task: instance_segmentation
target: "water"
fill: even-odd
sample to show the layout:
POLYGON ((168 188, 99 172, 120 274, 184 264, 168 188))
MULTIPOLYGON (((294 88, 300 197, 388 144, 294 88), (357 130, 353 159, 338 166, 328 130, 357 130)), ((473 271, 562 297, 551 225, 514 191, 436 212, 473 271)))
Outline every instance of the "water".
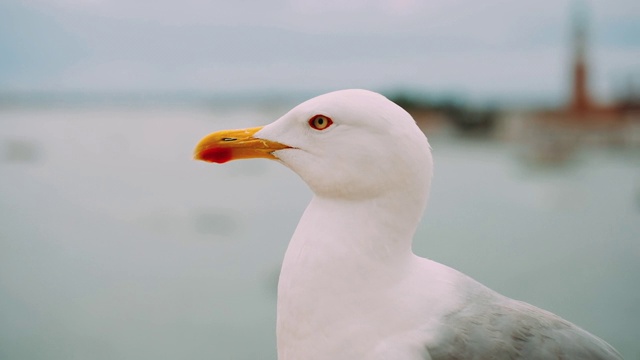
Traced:
MULTIPOLYGON (((254 159, 216 166, 191 160, 193 146, 204 135, 217 129, 253 126, 274 120, 283 109, 230 109, 146 108, 132 109, 86 108, 82 109, 0 110, 0 359, 164 359, 187 358, 275 359, 275 289, 279 266, 289 238, 311 194, 297 176, 275 162, 254 159)), ((637 280, 640 273, 640 175, 637 152, 595 149, 581 153, 569 166, 549 168, 530 167, 520 160, 518 146, 497 142, 465 141, 438 134, 431 137, 437 167, 430 204, 416 237, 415 252, 463 271, 500 292, 554 312, 600 336, 619 349, 626 359, 640 359, 640 287, 637 280)))

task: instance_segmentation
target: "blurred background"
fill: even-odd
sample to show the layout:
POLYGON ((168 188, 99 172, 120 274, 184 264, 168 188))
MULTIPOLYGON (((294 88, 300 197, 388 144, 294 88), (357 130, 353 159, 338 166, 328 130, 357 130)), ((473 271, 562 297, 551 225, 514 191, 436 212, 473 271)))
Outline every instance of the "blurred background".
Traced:
POLYGON ((542 0, 528 3, 503 0, 358 0, 244 1, 4 0, 0 3, 0 359, 275 359, 275 291, 280 264, 290 236, 311 195, 297 176, 275 162, 248 160, 217 166, 190 160, 197 140, 215 130, 267 124, 307 98, 332 90, 357 87, 380 91, 410 111, 432 142, 436 168, 430 204, 415 239, 414 252, 458 269, 504 294, 550 310, 610 342, 627 359, 640 359, 640 34, 640 3, 636 0, 542 0))

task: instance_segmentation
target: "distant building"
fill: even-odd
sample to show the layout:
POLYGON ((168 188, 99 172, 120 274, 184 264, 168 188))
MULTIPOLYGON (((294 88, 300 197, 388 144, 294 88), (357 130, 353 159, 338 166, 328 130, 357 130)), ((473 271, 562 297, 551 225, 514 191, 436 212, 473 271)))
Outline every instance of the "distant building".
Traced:
POLYGON ((567 158, 577 146, 588 145, 635 146, 640 145, 640 134, 638 134, 640 123, 640 107, 637 106, 640 102, 632 96, 627 96, 610 104, 601 104, 592 97, 589 87, 588 35, 588 21, 584 7, 577 8, 573 15, 571 41, 572 47, 572 61, 570 77, 571 91, 568 104, 559 109, 538 111, 528 116, 530 120, 526 127, 526 138, 533 147, 533 153, 542 161, 561 161, 567 158))
POLYGON ((587 57, 586 58, 587 46, 587 21, 584 13, 574 14, 573 36, 572 40, 573 46, 573 69, 572 73, 573 79, 572 95, 570 105, 570 112, 574 114, 583 114, 589 112, 593 107, 590 96, 588 86, 587 57))

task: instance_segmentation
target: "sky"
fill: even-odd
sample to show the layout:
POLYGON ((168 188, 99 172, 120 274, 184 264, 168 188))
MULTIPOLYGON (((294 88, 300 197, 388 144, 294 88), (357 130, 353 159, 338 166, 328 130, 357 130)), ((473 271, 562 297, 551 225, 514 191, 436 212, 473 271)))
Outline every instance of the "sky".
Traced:
POLYGON ((480 99, 519 98, 561 98, 566 96, 571 51, 569 47, 572 14, 581 8, 589 22, 591 88, 600 99, 611 99, 629 78, 640 84, 640 2, 636 0, 544 0, 523 2, 510 0, 351 0, 279 0, 269 1, 247 0, 227 1, 181 0, 3 0, 0 4, 0 92, 175 92, 186 91, 228 93, 271 91, 318 91, 355 87, 382 90, 408 89, 480 99))

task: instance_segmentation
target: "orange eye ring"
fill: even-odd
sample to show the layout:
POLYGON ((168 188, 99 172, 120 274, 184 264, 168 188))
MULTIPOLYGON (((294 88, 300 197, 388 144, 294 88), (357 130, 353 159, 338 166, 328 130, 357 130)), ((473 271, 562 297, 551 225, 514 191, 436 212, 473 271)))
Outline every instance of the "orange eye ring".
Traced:
POLYGON ((324 130, 326 129, 333 124, 333 121, 328 117, 324 115, 319 114, 312 117, 308 122, 310 126, 311 127, 317 130, 324 130))

